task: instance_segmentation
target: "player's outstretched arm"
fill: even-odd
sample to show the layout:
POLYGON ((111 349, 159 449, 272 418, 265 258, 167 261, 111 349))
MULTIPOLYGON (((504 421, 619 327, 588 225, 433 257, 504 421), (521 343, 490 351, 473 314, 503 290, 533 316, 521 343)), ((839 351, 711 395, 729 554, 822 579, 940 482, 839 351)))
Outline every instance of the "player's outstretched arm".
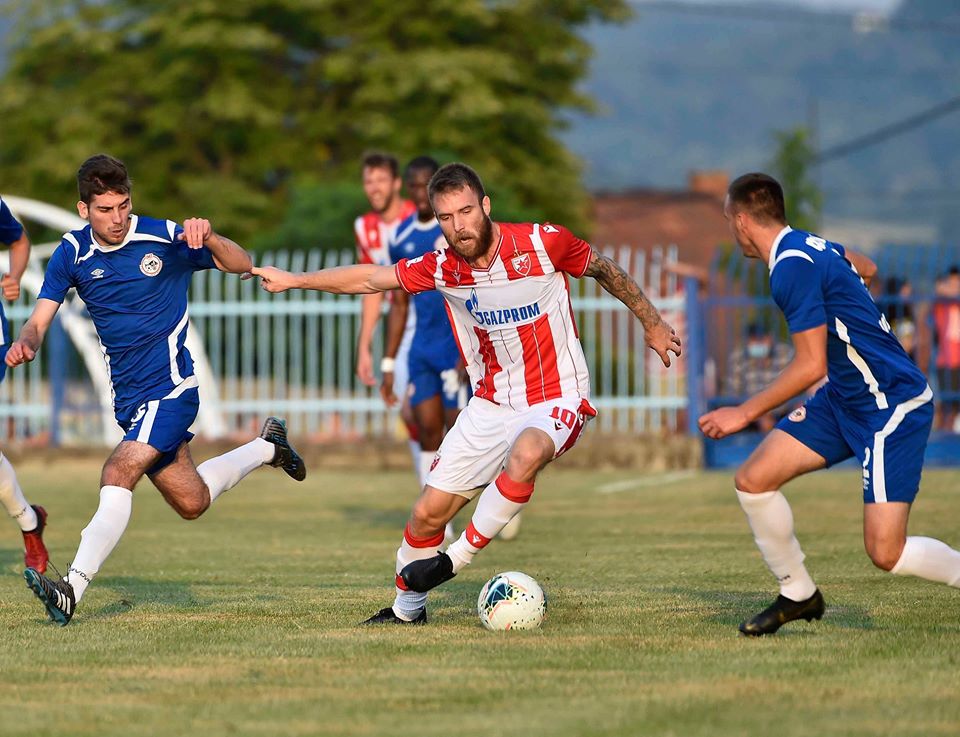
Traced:
POLYGON ((401 287, 393 267, 368 264, 358 264, 305 273, 292 273, 271 266, 253 267, 248 271, 251 275, 260 277, 262 288, 270 292, 281 292, 291 289, 306 289, 338 294, 369 294, 387 291, 401 287))
POLYGON ((184 231, 179 235, 179 239, 185 241, 190 248, 197 249, 206 246, 210 251, 218 269, 228 273, 244 274, 249 272, 253 265, 252 259, 244 248, 230 239, 215 232, 208 220, 200 218, 191 218, 184 221, 184 231))
POLYGON ((719 439, 742 430, 752 422, 800 394, 825 376, 827 368, 826 346, 827 342, 827 330, 825 324, 793 334, 795 356, 775 380, 766 388, 736 407, 723 407, 705 414, 699 420, 699 427, 708 438, 719 439))
POLYGON ((31 315, 23 326, 16 341, 12 343, 7 353, 5 361, 8 366, 13 367, 34 359, 46 333, 60 306, 58 302, 49 299, 39 298, 31 315))
POLYGON ((625 304, 640 320, 644 326, 646 344, 658 354, 666 367, 671 366, 670 351, 679 356, 681 352, 681 342, 674 329, 663 320, 659 312, 644 294, 635 280, 613 261, 593 250, 590 262, 584 275, 594 277, 605 290, 625 304))

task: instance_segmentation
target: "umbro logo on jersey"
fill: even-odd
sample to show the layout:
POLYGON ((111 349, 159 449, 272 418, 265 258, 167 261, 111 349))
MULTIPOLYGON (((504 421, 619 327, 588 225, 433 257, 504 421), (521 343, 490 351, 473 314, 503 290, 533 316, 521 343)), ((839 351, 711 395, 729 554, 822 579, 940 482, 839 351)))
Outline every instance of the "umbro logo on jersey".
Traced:
POLYGON ((143 274, 150 277, 156 276, 161 271, 163 264, 162 260, 159 257, 152 253, 147 253, 140 262, 140 269, 143 274))
POLYGON ((91 272, 91 276, 95 279, 99 279, 103 277, 105 273, 103 269, 97 268, 91 272))

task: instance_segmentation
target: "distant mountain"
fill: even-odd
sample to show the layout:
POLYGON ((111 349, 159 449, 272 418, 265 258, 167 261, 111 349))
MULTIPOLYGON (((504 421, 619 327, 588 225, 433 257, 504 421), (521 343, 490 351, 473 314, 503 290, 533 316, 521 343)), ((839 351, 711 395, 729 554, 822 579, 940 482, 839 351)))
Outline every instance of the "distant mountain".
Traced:
MULTIPOLYGON (((585 33, 596 52, 585 88, 603 107, 599 116, 574 116, 564 140, 587 164, 585 175, 590 188, 610 190, 638 186, 683 187, 690 170, 720 168, 736 173, 766 167, 773 151, 772 131, 815 123, 822 149, 851 140, 960 95, 960 4, 926 0, 906 0, 894 16, 889 30, 856 33, 851 18, 768 5, 680 6, 667 2, 648 9, 637 3, 636 17, 624 26, 593 26, 585 33)), ((823 165, 820 182, 827 194, 827 213, 835 216, 891 219, 933 223, 954 233, 960 224, 960 116, 960 110, 885 142, 823 165)))

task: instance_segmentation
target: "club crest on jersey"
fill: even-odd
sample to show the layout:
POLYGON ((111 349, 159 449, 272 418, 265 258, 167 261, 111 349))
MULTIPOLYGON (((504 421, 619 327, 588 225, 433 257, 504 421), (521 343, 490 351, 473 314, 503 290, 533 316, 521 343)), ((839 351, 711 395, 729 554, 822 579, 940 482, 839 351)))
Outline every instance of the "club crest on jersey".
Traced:
POLYGON ((511 263, 514 271, 523 276, 527 276, 529 274, 531 265, 530 254, 527 253, 518 255, 512 258, 511 263))
POLYGON ((140 262, 140 269, 143 274, 150 277, 156 276, 161 271, 163 264, 162 260, 159 257, 152 253, 147 253, 140 262))

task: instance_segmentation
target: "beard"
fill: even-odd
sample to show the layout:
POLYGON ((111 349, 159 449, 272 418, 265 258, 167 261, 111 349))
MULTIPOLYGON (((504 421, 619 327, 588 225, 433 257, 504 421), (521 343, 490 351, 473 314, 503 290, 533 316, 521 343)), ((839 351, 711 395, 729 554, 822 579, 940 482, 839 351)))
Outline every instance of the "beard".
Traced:
POLYGON ((475 259, 486 253, 492 243, 493 237, 493 224, 491 218, 485 215, 483 220, 477 232, 466 231, 462 233, 452 241, 447 237, 448 245, 462 258, 468 261, 475 259))

